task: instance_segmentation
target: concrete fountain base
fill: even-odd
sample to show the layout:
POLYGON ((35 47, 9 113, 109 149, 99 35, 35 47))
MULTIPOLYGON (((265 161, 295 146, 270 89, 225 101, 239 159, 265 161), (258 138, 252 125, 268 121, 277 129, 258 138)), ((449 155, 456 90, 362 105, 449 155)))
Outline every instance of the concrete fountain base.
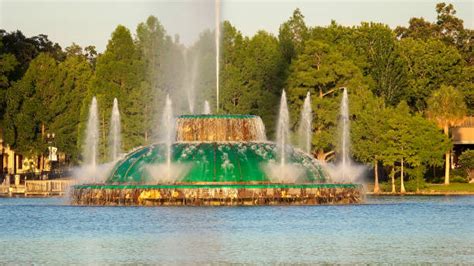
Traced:
POLYGON ((354 184, 284 184, 276 183, 246 184, 232 183, 226 184, 206 183, 186 184, 139 185, 115 185, 99 184, 74 186, 72 193, 72 203, 76 205, 119 206, 230 206, 257 205, 310 205, 333 204, 350 204, 359 203, 363 200, 362 186, 354 184))

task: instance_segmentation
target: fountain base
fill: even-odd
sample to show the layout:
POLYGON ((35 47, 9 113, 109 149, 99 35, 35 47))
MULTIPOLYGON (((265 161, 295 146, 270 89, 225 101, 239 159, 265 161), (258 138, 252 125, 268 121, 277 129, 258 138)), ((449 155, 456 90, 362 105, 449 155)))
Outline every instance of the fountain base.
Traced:
POLYGON ((259 205, 308 205, 349 204, 360 203, 363 199, 362 186, 354 184, 316 184, 312 183, 302 184, 267 183, 248 184, 236 183, 192 183, 177 184, 139 185, 111 185, 103 184, 81 185, 75 186, 72 195, 72 203, 76 205, 119 206, 236 206, 259 205))

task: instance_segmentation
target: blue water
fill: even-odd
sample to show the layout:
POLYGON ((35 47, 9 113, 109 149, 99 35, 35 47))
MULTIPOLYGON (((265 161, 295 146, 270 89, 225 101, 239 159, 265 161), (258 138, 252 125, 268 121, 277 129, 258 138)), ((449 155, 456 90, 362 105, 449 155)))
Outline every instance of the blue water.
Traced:
POLYGON ((367 199, 366 204, 347 206, 261 207, 86 207, 68 206, 64 199, 52 198, 46 199, 0 198, 0 263, 52 263, 56 264, 77 263, 221 263, 231 262, 252 263, 382 263, 474 263, 474 197, 381 197, 367 199))

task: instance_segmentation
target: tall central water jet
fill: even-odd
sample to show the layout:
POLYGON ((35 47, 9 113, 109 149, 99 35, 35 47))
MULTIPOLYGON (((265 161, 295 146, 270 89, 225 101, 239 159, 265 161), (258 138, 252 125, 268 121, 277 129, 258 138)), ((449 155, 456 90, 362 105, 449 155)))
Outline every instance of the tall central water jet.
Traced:
POLYGON ((283 90, 280 103, 279 115, 277 127, 277 134, 276 143, 278 151, 278 155, 280 160, 280 180, 283 180, 285 177, 285 170, 286 158, 285 149, 289 142, 289 113, 287 103, 286 94, 284 90, 283 90))
POLYGON ((168 181, 170 179, 171 171, 171 160, 172 146, 174 130, 174 122, 172 108, 172 102, 168 94, 167 96, 165 106, 163 113, 161 125, 164 130, 163 135, 163 142, 165 143, 166 149, 166 165, 167 169, 166 173, 168 181))
POLYGON ((349 132, 350 128, 349 112, 348 99, 347 89, 345 87, 343 90, 343 96, 341 102, 340 126, 342 131, 341 142, 342 168, 342 179, 345 180, 350 164, 349 152, 350 146, 349 132))
POLYGON ((89 114, 86 131, 86 136, 84 148, 83 147, 84 164, 93 168, 96 169, 97 165, 98 150, 99 138, 99 129, 98 110, 96 97, 93 97, 89 110, 89 114))
POLYGON ((114 161, 118 160, 120 155, 121 149, 121 132, 120 115, 117 98, 114 98, 112 111, 109 135, 109 146, 110 158, 113 162, 114 161))
POLYGON ((195 104, 195 96, 196 92, 195 91, 196 87, 195 85, 197 77, 198 67, 198 57, 194 56, 190 59, 188 58, 188 54, 184 54, 183 57, 186 71, 185 76, 185 89, 187 97, 187 101, 190 114, 194 114, 195 104))
POLYGON ((299 127, 299 136, 300 146, 305 152, 309 153, 311 152, 311 148, 312 126, 312 112, 311 105, 310 92, 308 92, 306 97, 304 101, 303 107, 301 113, 301 119, 299 127))
POLYGON ((215 57, 216 67, 216 113, 219 113, 219 78, 220 64, 219 60, 220 50, 220 0, 216 0, 215 3, 215 28, 216 26, 215 33, 215 41, 216 53, 215 57))

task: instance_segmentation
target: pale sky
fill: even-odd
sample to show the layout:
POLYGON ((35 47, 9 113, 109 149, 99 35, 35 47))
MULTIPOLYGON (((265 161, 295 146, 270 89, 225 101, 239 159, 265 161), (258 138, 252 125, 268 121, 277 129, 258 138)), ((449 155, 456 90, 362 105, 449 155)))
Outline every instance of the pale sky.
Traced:
MULTIPOLYGON (((0 0, 0 28, 10 31, 19 29, 27 36, 42 34, 48 35, 50 40, 57 42, 64 48, 75 42, 82 46, 95 45, 100 53, 104 50, 111 33, 118 24, 126 25, 134 34, 137 24, 144 21, 150 14, 157 17, 170 35, 179 34, 182 43, 190 45, 197 39, 200 32, 206 28, 214 28, 215 20, 215 9, 214 0, 181 0, 177 1, 165 0, 128 1, 56 0, 0 0)), ((434 22, 436 15, 435 6, 438 1, 422 0, 374 1, 338 0, 334 1, 326 0, 303 1, 299 0, 220 0, 222 9, 221 20, 228 20, 245 35, 250 36, 262 29, 277 35, 279 26, 290 17, 294 9, 300 8, 308 26, 321 26, 328 25, 332 19, 343 25, 359 25, 361 21, 383 22, 393 28, 398 25, 407 25, 410 17, 421 17, 434 22)), ((465 27, 472 29, 474 24, 474 0, 459 0, 447 2, 454 4, 458 16, 465 21, 465 27)))

